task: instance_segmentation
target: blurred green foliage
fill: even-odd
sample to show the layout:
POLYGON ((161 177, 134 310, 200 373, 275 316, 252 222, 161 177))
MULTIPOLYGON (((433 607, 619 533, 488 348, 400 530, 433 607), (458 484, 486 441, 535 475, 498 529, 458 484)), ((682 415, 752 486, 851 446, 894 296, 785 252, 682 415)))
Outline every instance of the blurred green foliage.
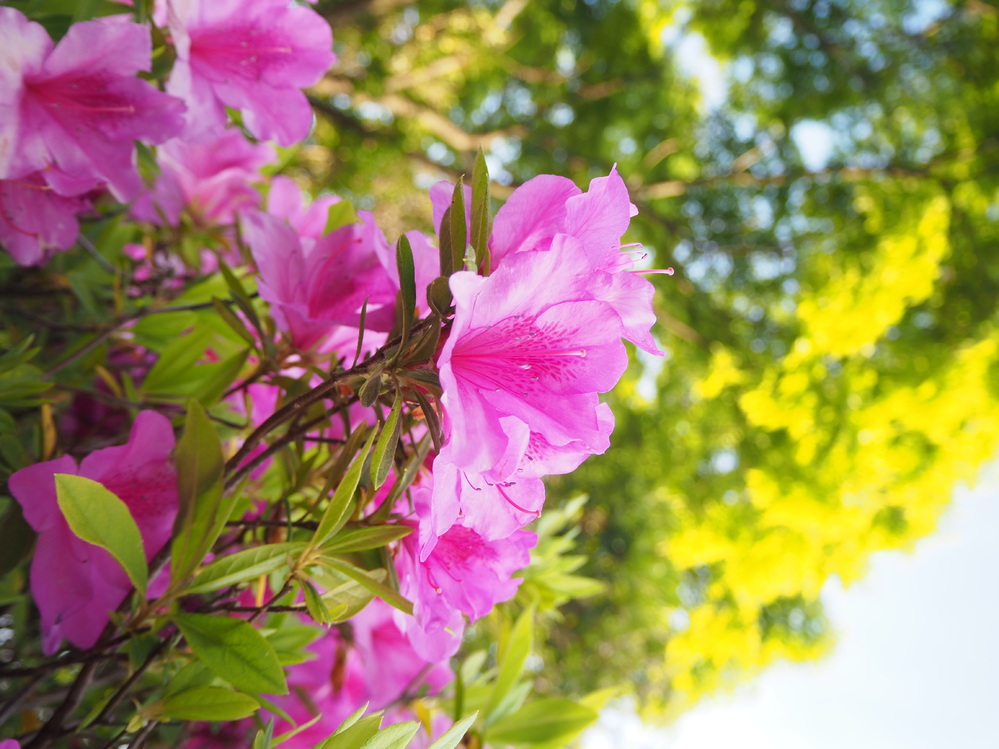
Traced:
POLYGON ((996 294, 999 283, 999 57, 999 12, 980 0, 707 0, 669 3, 650 0, 451 2, 352 1, 319 5, 333 24, 340 62, 314 93, 319 119, 315 143, 296 154, 302 183, 352 186, 359 207, 373 208, 390 236, 428 218, 429 206, 411 187, 469 172, 476 148, 485 148, 499 198, 536 173, 565 173, 582 185, 617 163, 640 210, 629 238, 655 250, 655 267, 675 266, 677 275, 656 281, 665 361, 638 365, 614 402, 617 424, 612 451, 553 484, 553 499, 589 493, 579 548, 589 559, 580 571, 609 583, 607 594, 571 604, 550 627, 551 665, 538 682, 581 692, 620 682, 634 685, 649 715, 675 714, 706 693, 750 676, 777 658, 811 659, 826 651, 832 638, 818 595, 830 575, 853 582, 875 550, 905 548, 932 531, 957 482, 971 480, 998 443, 996 294), (716 92, 708 85, 711 58, 721 62, 725 84, 716 92))

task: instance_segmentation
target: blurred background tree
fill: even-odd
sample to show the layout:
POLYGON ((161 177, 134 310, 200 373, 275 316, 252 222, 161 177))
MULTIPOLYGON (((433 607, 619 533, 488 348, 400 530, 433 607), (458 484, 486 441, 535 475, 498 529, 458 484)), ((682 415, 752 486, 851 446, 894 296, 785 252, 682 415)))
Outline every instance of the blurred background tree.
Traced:
POLYGON ((606 593, 571 605, 549 624, 547 667, 538 684, 582 692, 619 683, 633 685, 647 716, 664 717, 685 709, 704 694, 747 678, 778 658, 815 659, 831 646, 819 594, 829 576, 856 581, 875 550, 907 549, 933 529, 957 482, 970 481, 999 444, 997 294, 999 287, 999 11, 978 0, 706 0, 668 3, 651 0, 514 0, 464 3, 353 0, 318 4, 333 25, 340 62, 313 93, 318 119, 314 142, 293 155, 303 185, 326 186, 375 211, 390 239, 415 224, 430 230, 429 201, 414 188, 465 173, 478 147, 487 152, 497 198, 538 173, 563 173, 582 185, 617 164, 640 210, 628 238, 650 249, 653 267, 675 266, 676 276, 658 280, 663 362, 642 359, 613 403, 618 419, 612 450, 554 484, 550 503, 589 493, 578 548, 588 556, 582 571, 606 583, 606 593))

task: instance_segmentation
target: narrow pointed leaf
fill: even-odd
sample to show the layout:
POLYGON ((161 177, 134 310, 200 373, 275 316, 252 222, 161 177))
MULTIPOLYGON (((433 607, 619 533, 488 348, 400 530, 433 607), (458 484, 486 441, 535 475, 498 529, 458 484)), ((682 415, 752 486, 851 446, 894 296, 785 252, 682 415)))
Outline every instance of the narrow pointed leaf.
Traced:
POLYGON ((397 390, 394 404, 382 429, 372 457, 371 466, 371 476, 374 490, 379 489, 386 479, 392 467, 401 430, 402 390, 397 390))
POLYGON ((399 346, 400 352, 407 343, 415 312, 416 302, 415 267, 411 245, 404 233, 399 239, 396 246, 396 260, 400 284, 399 294, 401 302, 400 317, 400 332, 401 340, 399 346))
POLYGON ((410 535, 413 529, 405 525, 384 525, 344 531, 336 536, 321 548, 323 554, 341 554, 357 552, 381 547, 410 535))
POLYGON ((521 676, 524 664, 530 652, 533 642, 533 608, 528 608, 521 615, 516 622, 509 636, 501 653, 498 674, 486 708, 486 719, 488 724, 489 719, 507 694, 521 676))
POLYGON ((407 614, 412 615, 412 603, 391 588, 373 579, 363 570, 341 560, 326 556, 320 556, 321 563, 355 580, 387 603, 407 614))
POLYGON ((489 275, 491 262, 488 245, 490 230, 489 199, 489 176, 484 154, 480 147, 474 163, 472 182, 471 227, 471 244, 475 251, 476 263, 483 275, 489 275))
POLYGON ((478 716, 478 711, 476 711, 457 722, 428 747, 428 749, 455 749, 458 745, 478 716))
POLYGON ((453 259, 451 225, 451 209, 447 208, 440 224, 438 241, 439 247, 439 262, 440 276, 446 280, 454 271, 453 259))
POLYGON ((452 267, 452 272, 460 270, 464 267, 465 252, 467 244, 468 232, 466 217, 464 195, 464 177, 460 176, 455 185, 450 206, 450 220, 452 267))
POLYGON ((373 429, 371 434, 363 447, 347 471, 329 503, 311 542, 313 548, 321 546, 338 532, 349 518, 353 507, 353 496, 359 482, 364 463, 378 433, 373 429))
POLYGON ((185 593, 202 593, 216 590, 268 574, 287 565, 292 557, 298 555, 306 547, 304 542, 290 542, 273 544, 244 550, 215 560, 206 566, 189 586, 185 587, 185 593))
POLYGON ((428 303, 432 310, 442 319, 448 316, 453 298, 447 277, 442 276, 435 279, 428 285, 427 292, 428 303))
POLYGON ((148 579, 146 558, 141 534, 127 506, 120 498, 96 481, 80 476, 68 474, 55 474, 55 480, 58 505, 74 534, 85 541, 105 549, 118 561, 141 596, 145 597, 148 579))
POLYGON ((225 496, 223 492, 224 457, 220 440, 203 407, 194 399, 188 403, 184 432, 176 449, 179 507, 174 526, 171 569, 171 582, 175 583, 186 579, 211 549, 229 517, 236 500, 235 493, 225 496))

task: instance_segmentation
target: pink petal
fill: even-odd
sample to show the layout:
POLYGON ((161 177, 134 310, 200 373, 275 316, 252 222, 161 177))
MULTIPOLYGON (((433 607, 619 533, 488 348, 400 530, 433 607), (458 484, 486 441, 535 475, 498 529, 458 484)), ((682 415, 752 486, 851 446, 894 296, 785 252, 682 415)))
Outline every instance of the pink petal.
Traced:
POLYGON ((551 175, 541 175, 530 180, 517 188, 496 215, 489 244, 494 266, 498 266, 502 260, 513 253, 536 250, 547 250, 552 237, 563 229, 566 213, 566 201, 581 192, 573 182, 565 178, 551 175))

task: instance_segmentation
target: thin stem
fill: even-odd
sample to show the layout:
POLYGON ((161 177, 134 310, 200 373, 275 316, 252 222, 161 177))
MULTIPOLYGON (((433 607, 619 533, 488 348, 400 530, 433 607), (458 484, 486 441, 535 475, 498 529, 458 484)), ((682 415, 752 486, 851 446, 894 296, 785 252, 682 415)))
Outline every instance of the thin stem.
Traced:
POLYGON ((92 679, 98 666, 98 662, 90 662, 83 666, 66 697, 31 742, 25 745, 24 749, 40 749, 50 743, 49 738, 56 739, 63 731, 63 722, 78 706, 92 679))

